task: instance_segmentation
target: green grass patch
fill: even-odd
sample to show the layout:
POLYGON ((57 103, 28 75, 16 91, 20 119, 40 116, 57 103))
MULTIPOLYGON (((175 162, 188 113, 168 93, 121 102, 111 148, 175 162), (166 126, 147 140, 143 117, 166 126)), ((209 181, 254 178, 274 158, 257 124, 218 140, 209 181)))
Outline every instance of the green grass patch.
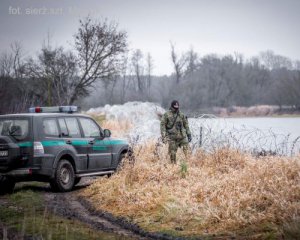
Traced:
POLYGON ((0 205, 0 221, 9 228, 15 229, 23 235, 31 236, 35 238, 44 239, 116 239, 115 235, 98 232, 79 222, 56 216, 48 210, 45 205, 44 207, 42 195, 31 190, 21 191, 8 196, 5 196, 3 200, 4 204, 0 205))

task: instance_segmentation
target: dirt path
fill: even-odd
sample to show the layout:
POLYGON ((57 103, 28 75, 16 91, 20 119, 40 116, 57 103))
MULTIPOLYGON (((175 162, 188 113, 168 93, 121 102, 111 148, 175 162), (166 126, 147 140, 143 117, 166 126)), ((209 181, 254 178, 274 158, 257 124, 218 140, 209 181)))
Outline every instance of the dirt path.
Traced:
POLYGON ((92 228, 101 231, 112 233, 118 235, 123 239, 129 239, 144 240, 148 239, 165 240, 182 240, 182 238, 176 238, 166 234, 156 233, 150 233, 143 230, 137 226, 127 221, 123 218, 117 218, 112 215, 111 214, 95 210, 88 201, 84 199, 79 197, 77 193, 80 189, 88 186, 93 182, 93 178, 86 178, 76 187, 74 191, 66 193, 55 193, 48 191, 44 193, 44 198, 48 208, 56 214, 67 218, 79 220, 81 222, 87 224, 92 228))
MULTIPOLYGON (((66 193, 56 193, 52 192, 48 184, 41 186, 19 185, 17 191, 26 189, 30 189, 38 192, 44 197, 44 206, 54 214, 69 219, 76 220, 96 230, 101 234, 101 232, 113 233, 117 239, 127 240, 131 239, 140 240, 152 239, 167 240, 178 240, 183 238, 175 238, 165 234, 157 233, 148 233, 137 226, 127 221, 123 218, 117 218, 112 215, 111 214, 95 210, 88 201, 78 196, 78 191, 91 184, 94 180, 93 178, 85 178, 79 185, 75 187, 74 191, 66 193)), ((30 239, 23 235, 12 229, 7 229, 0 221, 0 239, 30 239)), ((0 204, 10 204, 7 202, 7 197, 0 197, 0 204)))
POLYGON ((134 239, 141 240, 148 239, 150 238, 143 237, 135 233, 131 230, 126 229, 118 224, 114 222, 109 220, 102 216, 97 212, 94 212, 90 209, 85 206, 76 195, 76 193, 54 193, 48 192, 44 194, 44 198, 48 208, 56 214, 62 216, 66 218, 75 219, 88 225, 94 229, 102 231, 114 233, 121 236, 126 237, 129 239, 134 239))

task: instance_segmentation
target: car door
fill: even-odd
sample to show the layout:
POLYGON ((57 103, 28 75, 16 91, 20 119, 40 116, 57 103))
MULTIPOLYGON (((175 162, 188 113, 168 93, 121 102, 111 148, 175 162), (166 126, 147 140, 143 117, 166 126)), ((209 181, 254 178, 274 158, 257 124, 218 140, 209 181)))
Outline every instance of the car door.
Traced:
POLYGON ((65 144, 69 145, 71 149, 75 150, 75 151, 77 158, 76 166, 78 171, 86 171, 88 167, 88 151, 89 145, 87 140, 83 138, 83 137, 80 130, 79 124, 76 117, 59 117, 58 120, 59 125, 60 129, 61 138, 65 143, 65 144))
POLYGON ((112 156, 111 149, 112 151, 111 147, 105 139, 101 137, 104 134, 101 134, 101 128, 97 125, 95 121, 90 118, 86 117, 79 117, 79 122, 80 122, 85 139, 87 139, 89 143, 88 154, 88 170, 94 171, 107 169, 111 168, 112 156))

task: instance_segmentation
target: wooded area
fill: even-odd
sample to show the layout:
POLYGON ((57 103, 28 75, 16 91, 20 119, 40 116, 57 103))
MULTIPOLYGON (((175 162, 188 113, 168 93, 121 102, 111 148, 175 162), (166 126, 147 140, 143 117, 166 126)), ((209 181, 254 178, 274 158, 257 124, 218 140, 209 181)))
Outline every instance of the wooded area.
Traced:
POLYGON ((141 49, 128 50, 127 33, 118 29, 117 23, 106 21, 98 21, 88 18, 80 21, 78 31, 75 33, 73 47, 67 50, 63 47, 52 47, 50 42, 44 43, 36 56, 24 56, 25 50, 20 43, 12 43, 11 48, 0 55, 0 113, 26 112, 29 106, 44 105, 56 105, 79 104, 85 108, 101 106, 107 104, 119 104, 129 101, 150 101, 159 103, 166 108, 172 99, 177 99, 185 109, 192 111, 216 107, 249 106, 261 104, 275 105, 280 107, 286 106, 300 110, 300 61, 293 61, 286 57, 278 55, 270 50, 259 53, 258 56, 247 59, 241 54, 235 53, 231 55, 221 56, 213 54, 203 56, 191 49, 183 53, 178 52, 174 43, 170 42, 170 61, 173 66, 173 74, 169 76, 153 76, 155 65, 151 53, 143 53, 141 49))
POLYGON ((178 54, 175 50, 175 46, 171 44, 170 53, 170 62, 171 60, 175 71, 171 76, 153 76, 152 71, 155 64, 151 59, 151 54, 145 55, 139 50, 134 50, 124 63, 123 71, 108 82, 99 82, 91 96, 85 100, 86 107, 95 107, 107 104, 119 104, 128 101, 150 101, 159 103, 166 108, 173 99, 177 99, 186 110, 195 111, 199 111, 199 109, 211 109, 214 107, 249 106, 266 104, 267 105, 275 105, 280 107, 287 106, 291 109, 299 110, 300 104, 300 62, 291 60, 283 56, 277 55, 270 50, 261 53, 256 57, 250 59, 246 59, 240 54, 220 56, 214 54, 201 56, 192 49, 182 54, 178 54))

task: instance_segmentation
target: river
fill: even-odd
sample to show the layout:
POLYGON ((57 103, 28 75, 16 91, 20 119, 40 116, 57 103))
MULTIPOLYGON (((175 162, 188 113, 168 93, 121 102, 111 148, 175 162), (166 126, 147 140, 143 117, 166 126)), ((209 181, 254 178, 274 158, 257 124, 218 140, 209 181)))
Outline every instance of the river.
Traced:
MULTIPOLYGON (((255 152, 267 151, 282 155, 292 155, 299 154, 300 144, 300 140, 298 141, 300 134, 300 117, 244 117, 242 118, 189 118, 189 123, 192 133, 193 140, 191 144, 192 148, 194 149, 200 146, 204 149, 209 151, 216 147, 227 146, 249 151, 257 151, 255 152)), ((132 126, 127 133, 113 132, 116 136, 126 138, 129 142, 134 144, 139 143, 144 143, 150 139, 158 139, 160 136, 160 117, 166 111, 157 104, 146 102, 129 102, 122 105, 108 105, 90 110, 86 113, 105 115, 107 120, 118 121, 125 126, 132 126)))
POLYGON ((194 118, 189 119, 194 140, 193 141, 193 146, 196 147, 200 145, 206 149, 210 149, 221 146, 229 146, 241 149, 259 152, 264 151, 271 153, 290 156, 291 155, 299 154, 300 146, 300 117, 249 117, 247 118, 194 118))

